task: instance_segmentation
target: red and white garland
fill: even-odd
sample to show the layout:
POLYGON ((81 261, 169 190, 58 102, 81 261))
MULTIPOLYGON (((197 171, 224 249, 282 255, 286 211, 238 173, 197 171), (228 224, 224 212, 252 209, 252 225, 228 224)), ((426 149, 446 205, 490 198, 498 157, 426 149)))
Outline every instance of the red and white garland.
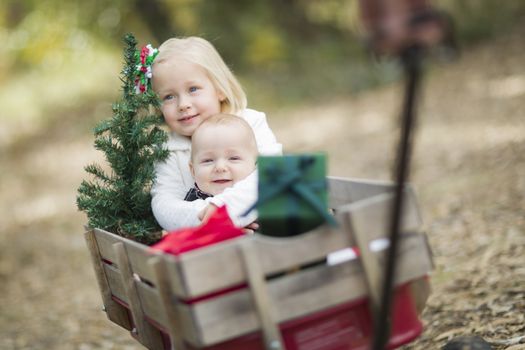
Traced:
POLYGON ((137 63, 136 70, 135 87, 135 91, 137 94, 144 93, 151 88, 152 68, 151 67, 155 58, 158 53, 158 49, 152 47, 150 43, 142 48, 140 52, 138 50, 135 55, 137 63))

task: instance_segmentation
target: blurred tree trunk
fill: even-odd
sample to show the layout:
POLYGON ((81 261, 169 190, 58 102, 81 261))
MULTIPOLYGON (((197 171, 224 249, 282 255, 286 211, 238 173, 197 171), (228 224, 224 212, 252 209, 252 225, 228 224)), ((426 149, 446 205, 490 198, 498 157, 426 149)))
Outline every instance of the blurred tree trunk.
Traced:
POLYGON ((163 1, 155 0, 133 0, 132 5, 136 11, 146 24, 151 31, 155 39, 160 43, 161 43, 168 38, 176 35, 177 29, 173 18, 169 14, 169 8, 166 7, 163 1))
POLYGON ((274 18, 285 31, 302 42, 314 42, 325 37, 341 38, 346 34, 334 25, 329 24, 312 22, 306 15, 304 7, 296 0, 270 0, 269 3, 275 16, 274 18))
POLYGON ((8 30, 9 29, 15 28, 32 9, 27 5, 22 2, 10 2, 6 3, 5 16, 5 24, 8 30))

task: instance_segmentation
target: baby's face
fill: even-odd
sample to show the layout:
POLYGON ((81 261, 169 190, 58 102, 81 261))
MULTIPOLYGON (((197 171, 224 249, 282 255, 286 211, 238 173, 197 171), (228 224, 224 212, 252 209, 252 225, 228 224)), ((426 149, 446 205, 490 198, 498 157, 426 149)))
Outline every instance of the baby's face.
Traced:
POLYGON ((224 189, 232 186, 239 181, 247 177, 256 168, 257 149, 252 137, 242 129, 231 125, 214 125, 199 131, 192 139, 193 154, 191 166, 192 171, 195 181, 201 190, 212 195, 220 194, 224 189))

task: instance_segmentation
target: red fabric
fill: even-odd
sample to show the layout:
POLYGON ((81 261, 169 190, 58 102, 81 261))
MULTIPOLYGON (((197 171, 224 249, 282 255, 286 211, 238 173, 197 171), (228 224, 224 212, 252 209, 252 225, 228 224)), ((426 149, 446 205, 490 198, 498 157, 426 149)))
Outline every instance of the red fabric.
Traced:
POLYGON ((173 231, 164 236, 159 242, 151 246, 152 249, 162 251, 171 254, 176 255, 216 243, 243 235, 242 229, 235 227, 229 217, 225 205, 217 209, 212 215, 207 222, 197 227, 181 229, 176 231, 173 231))

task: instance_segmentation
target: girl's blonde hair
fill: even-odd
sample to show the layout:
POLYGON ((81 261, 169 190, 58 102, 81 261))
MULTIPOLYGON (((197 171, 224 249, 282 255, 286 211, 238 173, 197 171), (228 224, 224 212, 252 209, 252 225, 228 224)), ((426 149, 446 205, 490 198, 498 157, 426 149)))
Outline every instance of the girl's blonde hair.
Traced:
POLYGON ((217 51, 213 45, 208 41, 199 37, 187 37, 185 38, 172 38, 165 41, 159 48, 159 52, 153 63, 152 71, 154 77, 155 65, 168 61, 175 58, 181 58, 198 65, 202 67, 205 71, 217 90, 225 96, 225 100, 221 102, 221 112, 225 113, 238 114, 242 112, 247 106, 247 100, 246 95, 240 84, 217 51))

